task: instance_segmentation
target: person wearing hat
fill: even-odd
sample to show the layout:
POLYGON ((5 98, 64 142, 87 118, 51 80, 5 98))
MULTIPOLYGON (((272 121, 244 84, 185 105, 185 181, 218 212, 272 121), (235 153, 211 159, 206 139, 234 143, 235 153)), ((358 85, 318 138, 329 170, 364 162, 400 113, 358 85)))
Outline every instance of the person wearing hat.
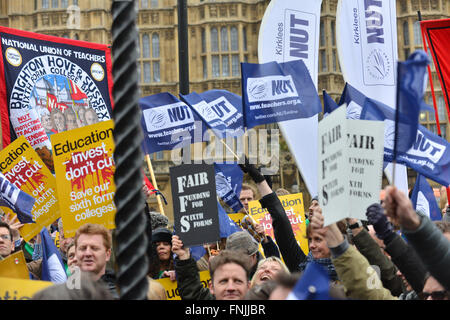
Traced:
POLYGON ((150 260, 149 272, 148 275, 153 279, 160 279, 165 277, 169 277, 173 280, 175 280, 175 276, 173 259, 171 249, 172 251, 172 233, 169 229, 160 227, 152 231, 152 252, 150 260))
POLYGON ((227 238, 226 245, 226 250, 235 251, 240 251, 244 253, 250 257, 251 265, 250 280, 256 271, 257 265, 260 260, 261 260, 261 256, 258 251, 258 245, 251 235, 246 231, 240 231, 232 234, 227 238))

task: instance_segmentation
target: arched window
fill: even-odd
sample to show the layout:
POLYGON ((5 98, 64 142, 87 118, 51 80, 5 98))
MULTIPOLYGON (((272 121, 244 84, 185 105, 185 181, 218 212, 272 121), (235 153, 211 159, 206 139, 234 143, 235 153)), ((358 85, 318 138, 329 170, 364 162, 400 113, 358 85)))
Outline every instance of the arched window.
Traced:
POLYGON ((409 26, 408 21, 404 21, 403 24, 403 32, 404 44, 405 46, 409 46, 409 26))
POLYGON ((52 0, 52 8, 58 8, 59 3, 58 2, 60 1, 56 0, 52 0))
POLYGON ((152 36, 152 57, 155 58, 159 58, 160 54, 159 41, 159 35, 156 33, 155 32, 152 36))
POLYGON ((422 45, 422 39, 420 26, 420 22, 418 21, 416 21, 413 26, 414 38, 414 45, 419 46, 417 45, 422 45))
POLYGON ((42 0, 42 9, 48 9, 49 7, 49 0, 42 0))
POLYGON ((201 37, 202 49, 202 53, 206 53, 206 34, 205 29, 202 28, 201 33, 201 37))
POLYGON ((226 27, 222 27, 221 30, 221 51, 228 51, 228 31, 226 27))
POLYGON ((63 8, 67 8, 68 6, 68 0, 61 0, 61 7, 63 8))
POLYGON ((212 28, 211 31, 211 51, 213 52, 217 52, 219 51, 218 44, 218 32, 216 28, 212 28))
POLYGON ((148 8, 148 0, 141 0, 141 8, 146 9, 144 8, 148 8))
POLYGON ((244 26, 242 30, 243 40, 243 50, 246 51, 247 51, 247 32, 245 27, 244 26))
POLYGON ((231 46, 231 50, 234 51, 238 51, 239 49, 238 35, 238 31, 236 27, 231 27, 230 32, 231 46))
POLYGON ((145 58, 149 58, 150 56, 150 45, 149 36, 148 34, 144 34, 142 37, 142 57, 145 58))

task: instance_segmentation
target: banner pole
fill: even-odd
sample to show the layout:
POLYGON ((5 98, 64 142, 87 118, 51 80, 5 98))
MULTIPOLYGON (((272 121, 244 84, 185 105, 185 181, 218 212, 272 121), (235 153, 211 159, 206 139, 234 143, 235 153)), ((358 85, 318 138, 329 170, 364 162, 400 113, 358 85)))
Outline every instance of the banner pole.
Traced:
MULTIPOLYGON (((159 190, 157 185, 156 180, 153 169, 150 157, 148 154, 145 157, 150 173, 152 181, 152 183, 155 189, 159 190)), ((161 199, 161 195, 159 194, 156 195, 159 209, 161 214, 165 215, 164 210, 161 199)))

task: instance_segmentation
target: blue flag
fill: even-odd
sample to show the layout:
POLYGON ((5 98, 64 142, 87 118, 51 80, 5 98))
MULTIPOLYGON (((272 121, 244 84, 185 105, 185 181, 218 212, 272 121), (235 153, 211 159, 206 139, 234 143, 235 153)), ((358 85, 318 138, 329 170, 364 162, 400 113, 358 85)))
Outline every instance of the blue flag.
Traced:
MULTIPOLYGON (((444 139, 431 132, 419 124, 414 143, 411 148, 405 152, 398 152, 396 158, 396 162, 406 165, 422 175, 445 186, 450 185, 450 144, 444 139)), ((389 162, 393 162, 394 121, 395 117, 395 110, 377 101, 367 98, 363 109, 361 113, 361 119, 368 120, 385 121, 384 161, 389 162)))
POLYGON ((347 104, 347 108, 346 115, 347 119, 359 119, 362 108, 364 106, 364 102, 366 98, 362 93, 353 87, 348 83, 346 83, 338 105, 347 104))
POLYGON ((324 117, 326 116, 338 108, 338 104, 330 97, 324 89, 323 91, 323 95, 324 113, 324 117))
POLYGON ((234 212, 238 212, 243 206, 239 198, 242 186, 243 176, 243 172, 237 164, 219 164, 215 163, 214 165, 215 169, 216 189, 217 194, 234 212))
POLYGON ((163 150, 170 150, 183 147, 189 144, 202 141, 204 132, 206 128, 202 126, 202 122, 196 113, 192 112, 191 108, 168 92, 165 92, 141 98, 139 102, 142 112, 141 126, 144 133, 143 150, 146 154, 154 153, 163 150))
POLYGON ((41 280, 46 281, 50 281, 56 283, 62 283, 66 281, 67 277, 62 259, 59 251, 56 247, 47 229, 44 227, 40 233, 41 237, 41 241, 43 253, 42 262, 42 276, 41 280))
POLYGON ((429 62, 427 54, 421 50, 416 50, 405 62, 398 62, 398 68, 397 95, 398 104, 396 110, 397 115, 395 125, 397 129, 395 133, 394 149, 393 152, 395 157, 397 152, 407 152, 415 141, 419 122, 420 105, 423 103, 426 68, 429 62))
POLYGON ((221 203, 217 202, 218 210, 219 221, 220 231, 220 238, 227 238, 232 234, 239 231, 242 231, 240 227, 237 226, 235 222, 231 219, 220 204, 221 203))
POLYGON ((297 282, 292 292, 288 295, 287 300, 332 300, 329 294, 330 284, 330 279, 328 274, 326 270, 320 265, 312 261, 308 263, 301 277, 297 282))
POLYGON ((211 90, 200 94, 195 92, 185 95, 180 94, 181 99, 193 109, 198 115, 214 132, 219 138, 242 136, 244 132, 242 108, 242 99, 237 95, 225 90, 211 90))
POLYGON ((260 64, 241 63, 244 116, 244 123, 247 128, 251 128, 259 125, 301 118, 309 118, 322 111, 321 102, 306 66, 302 60, 296 60, 284 63, 271 62, 260 64))
POLYGON ((412 192, 411 199, 412 204, 415 211, 421 212, 427 216, 434 221, 438 221, 442 220, 442 215, 435 197, 433 190, 429 184, 424 176, 418 174, 415 185, 412 192))
POLYGON ((35 202, 35 198, 24 192, 18 188, 12 183, 0 172, 0 206, 4 206, 8 207, 13 210, 16 214, 19 221, 24 224, 27 223, 35 223, 32 216, 31 212, 35 202))

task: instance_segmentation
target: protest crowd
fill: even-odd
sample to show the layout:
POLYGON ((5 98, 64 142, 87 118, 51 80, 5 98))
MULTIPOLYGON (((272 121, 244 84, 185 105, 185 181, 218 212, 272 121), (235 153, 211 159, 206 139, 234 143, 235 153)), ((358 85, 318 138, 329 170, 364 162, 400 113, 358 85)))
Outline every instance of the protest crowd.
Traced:
MULTIPOLYGON (((249 129, 275 123, 281 127, 297 165, 291 172, 300 172, 311 197, 310 203, 304 203, 302 193, 275 188, 267 168, 251 161, 255 155, 240 153, 236 162, 186 163, 168 168, 172 197, 169 203, 158 188, 151 168, 151 183, 144 173, 141 191, 140 176, 133 191, 130 183, 123 187, 135 203, 134 190, 144 200, 140 217, 144 217, 148 268, 144 282, 149 284, 146 300, 450 300, 450 206, 443 190, 440 209, 426 179, 436 181, 450 196, 450 146, 448 141, 418 124, 419 112, 432 109, 424 101, 425 74, 430 61, 426 52, 417 49, 405 62, 398 62, 397 95, 396 109, 386 101, 376 100, 351 81, 347 81, 339 103, 323 93, 323 104, 317 92, 313 68, 301 59, 279 62, 241 63, 242 97, 228 91, 215 89, 200 93, 180 94, 179 98, 166 91, 139 99, 143 140, 139 145, 146 157, 157 152, 184 148, 191 143, 206 142, 206 130, 229 149, 224 140, 242 138, 249 129), (395 175, 388 175, 392 167, 406 174, 406 166, 416 172, 416 183, 409 193, 395 175), (162 201, 173 208, 173 225, 162 209, 162 201), (382 189, 382 172, 387 174, 389 184, 382 189), (150 207, 148 199, 158 200, 159 210, 150 207), (307 168, 299 166, 306 157, 313 165, 307 168)), ((3 149, 0 154, 0 299, 9 299, 12 294, 34 300, 118 300, 122 298, 118 275, 116 209, 117 201, 114 148, 118 136, 112 115, 111 47, 36 34, 0 26, 2 53, 0 85, 2 126, 3 149), (38 55, 37 47, 56 48, 53 54, 38 55), (28 102, 23 91, 33 88, 28 102), (63 54, 76 49, 77 55, 63 54)), ((392 72, 394 66, 384 69, 384 55, 373 55, 377 71, 392 72)), ((306 24, 292 14, 291 28, 300 36, 298 26, 306 24)), ((127 162, 130 176, 140 171, 127 162)), ((365 1, 367 6, 375 6, 382 1, 365 1)), ((353 10, 340 2, 339 10, 353 10)))
MULTIPOLYGON (((167 300, 165 289, 157 280, 167 278, 178 283, 178 288, 181 299, 192 300, 283 300, 289 297, 296 299, 415 300, 421 299, 449 300, 450 224, 448 205, 442 220, 434 222, 420 212, 415 212, 409 198, 395 187, 386 186, 384 202, 371 204, 366 210, 367 224, 355 219, 345 219, 325 227, 321 208, 316 198, 312 200, 306 216, 308 220, 307 235, 309 254, 305 254, 296 241, 291 225, 278 197, 264 177, 254 165, 241 165, 242 170, 250 175, 261 197, 259 201, 268 211, 272 219, 276 244, 256 223, 257 238, 245 229, 232 234, 218 246, 204 244, 208 249, 203 262, 194 260, 189 249, 169 227, 167 217, 158 212, 146 210, 151 231, 151 256, 148 274, 149 287, 148 300, 167 300), (211 277, 210 287, 204 287, 198 275, 200 270, 209 270, 211 277), (262 245, 264 258, 258 248, 258 239, 262 245), (320 279, 326 279, 328 284, 324 289, 320 279), (307 285, 300 286, 303 290, 293 290, 303 282, 307 285)), ((60 219, 49 227, 52 234, 59 233, 59 251, 67 276, 80 272, 81 290, 69 289, 65 282, 53 285, 36 293, 32 299, 106 299, 118 299, 112 262, 111 231, 98 224, 86 224, 79 228, 74 237, 66 238, 60 219)), ((22 250, 26 253, 27 266, 32 279, 42 279, 42 248, 40 234, 28 243, 22 240, 18 230, 23 224, 6 214, 0 223, 0 253, 3 259, 15 252, 22 250)), ((240 196, 249 197, 244 190, 240 196)))

